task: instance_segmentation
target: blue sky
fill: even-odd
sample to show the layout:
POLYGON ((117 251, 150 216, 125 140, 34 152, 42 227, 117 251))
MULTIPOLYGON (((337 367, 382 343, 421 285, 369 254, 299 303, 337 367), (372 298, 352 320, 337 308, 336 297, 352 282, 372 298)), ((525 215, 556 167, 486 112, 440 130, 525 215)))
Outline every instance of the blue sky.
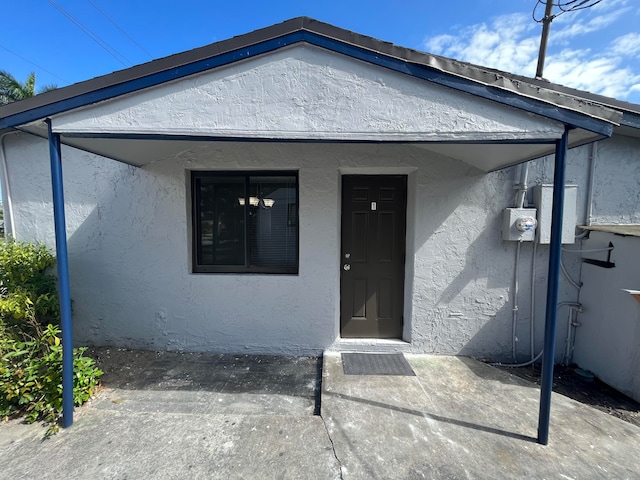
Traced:
MULTIPOLYGON (((0 69, 9 71, 22 81, 32 71, 36 72, 38 85, 56 84, 63 86, 244 33, 298 16, 305 15, 357 32, 401 45, 524 75, 534 76, 541 28, 531 17, 537 0, 491 0, 353 1, 315 0, 279 1, 153 0, 33 0, 18 8, 4 9, 0 22, 0 69), (89 35, 68 17, 89 31, 89 35)), ((552 24, 544 76, 551 81, 640 104, 640 3, 636 0, 602 0, 597 6, 577 12, 567 13, 556 18, 552 24)), ((536 13, 539 18, 545 6, 538 6, 536 13)))

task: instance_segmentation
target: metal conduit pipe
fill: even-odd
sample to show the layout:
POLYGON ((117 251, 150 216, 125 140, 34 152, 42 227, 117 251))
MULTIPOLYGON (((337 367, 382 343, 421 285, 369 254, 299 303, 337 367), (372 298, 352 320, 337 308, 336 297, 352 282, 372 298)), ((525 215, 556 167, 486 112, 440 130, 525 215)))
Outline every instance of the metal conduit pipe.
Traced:
MULTIPOLYGON (((573 327, 577 326, 572 320, 574 311, 578 312, 582 312, 582 304, 575 302, 562 302, 557 305, 558 310, 564 306, 568 306, 569 310, 568 325, 570 329, 573 327)), ((542 349, 534 358, 533 354, 531 360, 522 363, 514 364, 504 364, 499 362, 493 363, 490 365, 512 368, 516 368, 528 366, 536 362, 543 355, 544 351, 542 349)), ((565 361, 569 362, 571 358, 570 345, 573 338, 569 337, 571 330, 569 330, 565 348, 565 352, 563 356, 563 361, 562 365, 569 365, 565 361)))
MULTIPOLYGON (((574 253, 591 253, 609 251, 613 250, 616 247, 609 247, 594 249, 568 249, 563 247, 561 252, 574 253)), ((580 290, 582 286, 582 282, 577 282, 572 279, 569 274, 561 258, 560 264, 561 270, 563 274, 570 284, 579 290, 580 290)))
POLYGON ((518 272, 519 260, 521 248, 522 241, 517 241, 516 251, 514 272, 513 287, 513 293, 512 326, 512 357, 514 361, 516 358, 516 347, 517 337, 516 333, 518 308, 518 272))
POLYGON ((530 309, 530 345, 531 363, 535 362, 535 314, 534 316, 535 308, 535 280, 536 266, 537 246, 537 242, 534 241, 533 244, 532 260, 531 273, 531 286, 530 309))
MULTIPOLYGON (((587 192, 586 206, 585 223, 586 226, 590 226, 592 223, 593 199, 593 190, 595 174, 595 169, 597 154, 597 146, 598 142, 594 142, 590 144, 589 157, 589 168, 587 192)), ((585 230, 575 237, 578 239, 583 239, 587 234, 589 230, 585 230)))
POLYGON ((8 135, 20 133, 18 132, 7 132, 0 137, 0 162, 2 170, 2 202, 4 207, 5 233, 5 238, 16 237, 16 232, 15 228, 13 207, 10 180, 8 170, 5 148, 5 139, 8 135))
POLYGON ((574 253, 589 253, 600 252, 611 251, 616 247, 612 246, 611 247, 607 247, 592 249, 569 249, 565 248, 561 249, 565 252, 574 253))
POLYGON ((499 366, 509 368, 518 368, 528 366, 534 363, 538 360, 540 359, 544 352, 542 349, 537 356, 529 361, 517 364, 503 364, 499 362, 495 363, 490 364, 494 366, 499 366))
POLYGON ((564 302, 558 305, 560 306, 568 306, 567 336, 565 342, 565 350, 562 362, 562 365, 566 366, 570 364, 572 356, 572 347, 571 345, 575 338, 575 335, 571 335, 574 331, 576 326, 578 326, 577 322, 573 322, 573 315, 574 311, 580 313, 583 311, 581 304, 576 302, 564 302))
MULTIPOLYGON (((517 243, 514 269, 513 292, 512 328, 512 357, 515 362, 516 356, 517 331, 518 309, 518 294, 519 286, 518 282, 519 262, 522 239, 517 243)), ((525 203, 528 188, 529 162, 520 165, 518 189, 515 200, 515 204, 517 208, 523 208, 525 203)))
POLYGON ((576 288, 576 289, 580 290, 582 286, 581 282, 575 282, 570 276, 561 258, 560 263, 560 267, 563 274, 570 284, 576 288))
POLYGON ((598 142, 595 142, 590 145, 590 154, 589 158, 590 162, 589 178, 587 200, 587 204, 586 225, 589 226, 592 224, 593 198, 593 190, 595 174, 595 169, 597 157, 597 148, 598 142))
POLYGON ((517 208, 523 208, 525 201, 528 188, 529 162, 524 163, 526 164, 521 164, 520 171, 520 178, 518 187, 518 191, 516 195, 516 201, 515 203, 517 208))

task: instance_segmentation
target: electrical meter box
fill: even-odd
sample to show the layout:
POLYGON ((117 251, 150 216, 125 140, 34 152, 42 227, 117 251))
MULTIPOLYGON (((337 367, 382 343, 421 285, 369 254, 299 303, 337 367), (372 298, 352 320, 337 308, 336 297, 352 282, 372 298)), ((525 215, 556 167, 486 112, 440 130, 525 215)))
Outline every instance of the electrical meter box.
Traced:
POLYGON ((504 210, 503 217, 502 232, 503 240, 512 241, 534 241, 537 222, 536 217, 536 209, 528 208, 508 208, 504 210))
MULTIPOLYGON (((533 199, 538 212, 538 224, 536 240, 541 244, 549 244, 551 236, 552 210, 553 208, 553 192, 554 188, 552 184, 541 184, 533 187, 533 199)), ((565 185, 563 214, 562 239, 562 244, 571 244, 575 243, 576 212, 577 204, 577 185, 565 185)))

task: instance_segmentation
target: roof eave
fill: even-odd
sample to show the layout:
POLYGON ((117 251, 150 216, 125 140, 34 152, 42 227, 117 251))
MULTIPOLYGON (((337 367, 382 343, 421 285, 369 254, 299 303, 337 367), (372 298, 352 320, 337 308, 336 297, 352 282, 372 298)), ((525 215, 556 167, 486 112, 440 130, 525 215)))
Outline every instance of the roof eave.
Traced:
POLYGON ((506 103, 517 108, 529 107, 528 101, 539 104, 528 111, 609 136, 624 117, 621 112, 594 102, 522 81, 512 75, 398 46, 305 17, 299 17, 281 23, 189 51, 173 55, 62 88, 21 101, 0 108, 0 129, 22 125, 57 114, 194 74, 299 42, 305 41, 326 48, 342 45, 341 52, 385 67, 385 59, 400 61, 405 67, 395 70, 414 75, 419 70, 423 79, 500 102, 505 96, 511 99, 506 103), (554 115, 556 110, 563 115, 554 115))

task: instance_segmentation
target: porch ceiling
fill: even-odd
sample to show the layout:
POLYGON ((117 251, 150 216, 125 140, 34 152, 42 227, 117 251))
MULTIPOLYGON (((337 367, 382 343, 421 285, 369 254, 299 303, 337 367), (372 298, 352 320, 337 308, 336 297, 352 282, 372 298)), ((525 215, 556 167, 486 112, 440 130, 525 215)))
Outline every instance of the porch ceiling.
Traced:
MULTIPOLYGON (((547 155, 555 154, 555 138, 545 138, 520 140, 468 141, 385 141, 383 137, 377 140, 367 139, 346 140, 338 138, 306 138, 295 138, 215 137, 132 135, 128 136, 117 136, 98 134, 63 134, 60 139, 63 144, 134 166, 141 167, 155 162, 187 157, 193 148, 206 149, 222 142, 230 142, 326 143, 411 144, 425 150, 425 161, 430 152, 463 162, 485 173, 497 170, 547 155)), ((600 135, 580 129, 575 129, 569 132, 569 146, 573 147, 605 138, 600 135)), ((21 129, 46 139, 46 125, 42 123, 34 123, 21 129)))

